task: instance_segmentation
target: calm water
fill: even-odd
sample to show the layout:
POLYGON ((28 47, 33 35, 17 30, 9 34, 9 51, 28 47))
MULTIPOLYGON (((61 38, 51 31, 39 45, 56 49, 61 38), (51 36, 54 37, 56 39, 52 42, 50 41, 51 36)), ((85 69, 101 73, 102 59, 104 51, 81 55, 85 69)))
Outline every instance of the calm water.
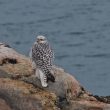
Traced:
POLYGON ((110 95, 110 0, 0 0, 0 41, 8 43, 18 51, 26 55, 28 55, 29 50, 37 35, 41 34, 46 35, 49 40, 53 46, 55 53, 56 58, 55 61, 56 64, 64 68, 68 72, 74 75, 86 89, 90 91, 95 94, 102 95, 110 95))

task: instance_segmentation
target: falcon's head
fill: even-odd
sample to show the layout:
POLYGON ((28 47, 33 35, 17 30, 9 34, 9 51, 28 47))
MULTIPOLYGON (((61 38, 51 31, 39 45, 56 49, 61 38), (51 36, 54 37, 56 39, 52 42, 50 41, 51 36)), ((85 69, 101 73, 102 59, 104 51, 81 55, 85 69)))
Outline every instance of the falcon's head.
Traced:
POLYGON ((45 36, 40 36, 42 35, 38 36, 37 37, 37 42, 40 43, 46 43, 47 41, 45 36))

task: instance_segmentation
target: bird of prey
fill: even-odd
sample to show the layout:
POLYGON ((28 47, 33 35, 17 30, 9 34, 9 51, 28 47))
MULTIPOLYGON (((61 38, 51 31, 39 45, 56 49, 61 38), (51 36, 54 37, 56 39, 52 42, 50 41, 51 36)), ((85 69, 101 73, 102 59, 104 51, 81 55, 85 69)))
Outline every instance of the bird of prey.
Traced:
POLYGON ((50 81, 55 82, 55 78, 51 71, 52 70, 54 55, 50 45, 47 40, 45 36, 37 36, 36 42, 35 40, 33 47, 32 45, 32 48, 30 54, 30 56, 32 60, 32 64, 36 69, 37 67, 36 71, 36 75, 39 76, 40 80, 41 80, 41 84, 43 87, 47 87, 48 85, 48 81, 50 81))

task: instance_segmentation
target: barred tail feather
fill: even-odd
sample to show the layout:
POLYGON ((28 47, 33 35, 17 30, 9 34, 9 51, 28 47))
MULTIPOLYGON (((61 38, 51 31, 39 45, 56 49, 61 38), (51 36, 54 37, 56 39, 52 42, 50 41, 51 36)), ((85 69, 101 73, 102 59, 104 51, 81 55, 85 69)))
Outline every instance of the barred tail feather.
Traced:
POLYGON ((47 81, 49 81, 49 80, 53 82, 55 82, 55 78, 51 73, 49 70, 47 74, 46 73, 47 77, 47 81))
POLYGON ((39 72, 41 83, 43 87, 47 87, 48 86, 47 82, 47 78, 45 74, 46 73, 43 73, 40 69, 39 72))

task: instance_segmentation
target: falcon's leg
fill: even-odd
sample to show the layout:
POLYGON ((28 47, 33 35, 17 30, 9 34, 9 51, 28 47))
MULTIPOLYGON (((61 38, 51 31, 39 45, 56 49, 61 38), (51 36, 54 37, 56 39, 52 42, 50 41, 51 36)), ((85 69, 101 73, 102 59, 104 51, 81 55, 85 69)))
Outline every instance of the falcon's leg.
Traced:
POLYGON ((35 75, 39 80, 40 78, 40 76, 39 69, 36 69, 35 74, 35 75))
POLYGON ((39 74, 42 86, 45 87, 47 87, 48 86, 47 81, 47 76, 44 74, 46 73, 44 73, 40 70, 39 69, 39 74))

